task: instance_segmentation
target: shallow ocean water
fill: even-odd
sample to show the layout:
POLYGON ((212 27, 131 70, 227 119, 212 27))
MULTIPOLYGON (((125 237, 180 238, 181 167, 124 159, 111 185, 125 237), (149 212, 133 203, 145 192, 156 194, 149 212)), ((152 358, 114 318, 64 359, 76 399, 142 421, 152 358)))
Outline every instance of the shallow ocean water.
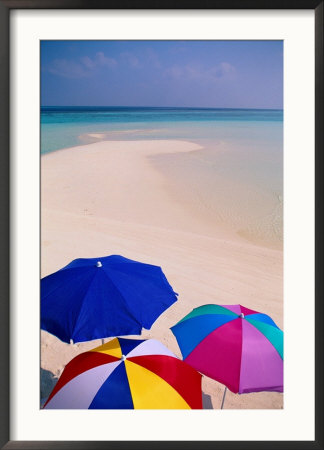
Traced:
POLYGON ((181 139, 197 143, 203 148, 194 152, 159 155, 152 158, 152 163, 163 173, 170 182, 170 194, 180 202, 186 204, 208 219, 231 229, 247 239, 278 247, 282 246, 283 232, 283 110, 252 110, 180 108, 47 108, 41 110, 41 154, 64 148, 105 140, 181 139))
POLYGON ((220 137, 244 139, 258 136, 260 132, 271 134, 270 124, 278 124, 282 126, 283 114, 282 110, 260 110, 226 109, 170 108, 129 108, 123 107, 117 108, 89 107, 42 107, 41 112, 41 153, 46 153, 55 150, 84 144, 85 135, 89 133, 106 134, 109 139, 129 140, 136 139, 216 139, 220 137))

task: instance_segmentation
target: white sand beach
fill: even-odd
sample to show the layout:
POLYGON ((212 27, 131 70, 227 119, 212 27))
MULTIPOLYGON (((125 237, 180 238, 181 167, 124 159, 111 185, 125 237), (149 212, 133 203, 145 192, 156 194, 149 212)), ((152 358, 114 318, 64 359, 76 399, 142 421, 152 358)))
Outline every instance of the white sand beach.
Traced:
MULTIPOLYGON (((143 330, 142 337, 158 339, 180 357, 180 351, 174 337, 169 328, 194 308, 203 304, 241 304, 247 307, 270 315, 279 327, 283 329, 283 253, 281 248, 246 239, 225 226, 221 226, 202 211, 198 196, 178 196, 174 179, 167 176, 166 170, 160 171, 154 160, 156 155, 200 151, 200 145, 188 141, 168 140, 140 140, 134 141, 102 141, 41 155, 41 277, 46 276, 79 257, 97 257, 117 254, 140 261, 161 266, 172 287, 179 294, 178 301, 160 316, 150 330, 143 330)), ((41 368, 58 376, 66 363, 79 353, 100 344, 98 340, 83 344, 67 345, 46 332, 41 331, 41 368)), ((238 395, 227 391, 224 409, 277 409, 283 407, 283 395, 278 393, 257 393, 238 395)), ((206 408, 220 409, 224 386, 213 380, 203 376, 204 403, 206 408)))

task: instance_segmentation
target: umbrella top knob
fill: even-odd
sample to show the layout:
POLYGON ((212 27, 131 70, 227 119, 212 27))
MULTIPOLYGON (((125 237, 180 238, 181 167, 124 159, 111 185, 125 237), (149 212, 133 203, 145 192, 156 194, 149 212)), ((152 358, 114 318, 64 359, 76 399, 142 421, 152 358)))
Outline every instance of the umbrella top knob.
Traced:
POLYGON ((124 355, 122 355, 121 360, 124 361, 126 360, 126 356, 124 355))
POLYGON ((239 317, 242 318, 244 318, 245 317, 243 313, 241 313, 239 317))
POLYGON ((98 267, 102 267, 102 263, 99 261, 97 261, 96 266, 98 267))

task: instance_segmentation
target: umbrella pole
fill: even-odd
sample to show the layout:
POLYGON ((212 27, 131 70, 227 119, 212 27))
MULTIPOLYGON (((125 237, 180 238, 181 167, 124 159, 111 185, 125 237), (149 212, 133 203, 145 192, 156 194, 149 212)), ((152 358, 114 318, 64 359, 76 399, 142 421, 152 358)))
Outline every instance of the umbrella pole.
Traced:
POLYGON ((223 408, 223 407, 225 399, 227 389, 226 385, 225 387, 223 397, 221 407, 222 410, 223 408))
POLYGON ((101 344, 104 345, 105 341, 104 343, 104 338, 101 339, 101 344))

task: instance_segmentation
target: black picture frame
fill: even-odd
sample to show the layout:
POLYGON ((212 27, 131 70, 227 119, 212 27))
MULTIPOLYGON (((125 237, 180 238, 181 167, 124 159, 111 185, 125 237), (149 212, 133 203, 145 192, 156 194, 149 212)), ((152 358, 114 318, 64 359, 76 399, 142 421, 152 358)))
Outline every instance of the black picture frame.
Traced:
POLYGON ((217 0, 213 2, 209 0, 166 0, 142 1, 118 0, 0 0, 0 207, 0 233, 1 241, 0 264, 0 438, 1 448, 12 449, 154 449, 183 448, 187 450, 196 449, 282 449, 324 449, 323 386, 324 382, 323 365, 324 350, 323 345, 323 272, 323 196, 323 155, 324 150, 323 139, 323 99, 323 60, 324 0, 217 0), (10 441, 10 409, 9 394, 10 380, 9 363, 10 359, 9 346, 10 264, 15 264, 10 257, 10 248, 13 244, 10 240, 10 127, 9 118, 10 110, 9 87, 10 83, 9 62, 10 52, 9 23, 10 11, 16 9, 243 9, 309 9, 315 11, 315 222, 315 393, 315 441, 307 441, 181 441, 174 442, 164 441, 10 441))

